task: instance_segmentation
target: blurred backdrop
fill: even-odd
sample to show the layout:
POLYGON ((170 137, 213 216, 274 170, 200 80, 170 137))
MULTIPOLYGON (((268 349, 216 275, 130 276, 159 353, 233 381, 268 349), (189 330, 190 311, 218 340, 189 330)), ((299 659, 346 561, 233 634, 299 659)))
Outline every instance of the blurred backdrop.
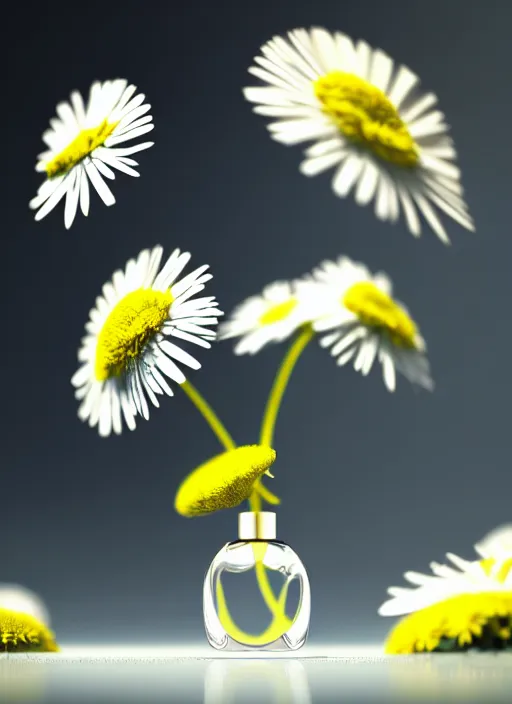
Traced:
MULTIPOLYGON (((236 536, 236 510, 189 521, 173 513, 174 492, 184 475, 221 449, 186 396, 178 392, 132 433, 105 439, 79 421, 70 380, 83 327, 102 284, 129 258, 155 244, 192 251, 192 265, 210 264, 214 277, 209 289, 226 311, 273 280, 302 275, 323 259, 345 254, 391 274, 397 297, 406 302, 427 341, 436 387, 435 393, 415 392, 402 376, 395 395, 387 393, 377 366, 368 378, 339 367, 314 343, 300 359, 284 401, 274 440, 278 456, 271 488, 284 499, 278 516, 280 536, 297 550, 309 569, 313 594, 312 641, 364 643, 381 639, 392 623, 375 614, 390 584, 400 584, 405 569, 425 570, 449 550, 472 559, 472 544, 493 527, 510 519, 510 416, 512 373, 509 366, 512 240, 509 233, 510 183, 510 27, 512 7, 498 0, 395 0, 391 3, 346 0, 170 3, 128 1, 116 3, 13 5, 2 45, 10 48, 4 85, 3 253, 0 262, 3 286, 1 467, 1 581, 21 583, 44 596, 61 642, 151 642, 203 640, 201 581, 217 549, 236 536), (310 180, 299 174, 300 147, 285 148, 268 138, 265 118, 253 115, 240 89, 256 82, 246 71, 262 43, 290 29, 314 24, 363 38, 422 76, 422 89, 436 92, 455 139, 468 202, 478 230, 474 235, 445 218, 453 246, 445 248, 430 231, 417 242, 403 226, 378 223, 371 210, 333 196, 328 174, 310 180), (146 94, 153 107, 155 147, 140 154, 140 180, 119 174, 115 184, 116 206, 107 209, 95 194, 88 219, 78 214, 70 232, 64 229, 62 204, 39 224, 27 207, 42 178, 33 170, 41 139, 57 104, 75 88, 87 93, 92 80, 125 77, 146 94)), ((254 358, 235 358, 230 341, 198 354, 204 367, 190 378, 211 402, 239 443, 255 443, 266 396, 285 347, 269 347, 254 358)))

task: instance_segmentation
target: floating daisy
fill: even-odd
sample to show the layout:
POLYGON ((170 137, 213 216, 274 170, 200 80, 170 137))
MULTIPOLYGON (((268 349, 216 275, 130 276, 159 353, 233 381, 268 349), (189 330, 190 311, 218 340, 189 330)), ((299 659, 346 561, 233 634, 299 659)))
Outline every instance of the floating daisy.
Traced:
POLYGON ((426 356, 426 346, 416 324, 404 306, 392 297, 392 283, 384 273, 373 274, 361 263, 354 262, 347 257, 340 257, 337 262, 325 261, 301 285, 303 297, 309 297, 316 310, 313 328, 316 332, 329 331, 329 334, 320 338, 321 347, 330 348, 332 356, 336 357, 338 366, 352 361, 355 370, 367 376, 377 358, 382 366, 384 382, 389 391, 395 391, 397 369, 411 382, 431 390, 433 385, 426 356))
POLYGON ((175 500, 175 509, 181 516, 190 517, 208 514, 219 510, 236 507, 248 499, 258 479, 269 470, 276 458, 276 453, 272 448, 259 445, 250 445, 231 449, 216 456, 200 466, 184 479, 177 492, 175 500))
POLYGON ((267 344, 273 342, 282 342, 290 336, 310 319, 310 315, 308 306, 295 289, 293 284, 285 281, 279 281, 265 287, 261 294, 250 297, 236 308, 233 312, 230 319, 219 326, 219 340, 237 337, 242 338, 234 349, 235 354, 240 355, 247 353, 254 354, 258 352, 267 344))
POLYGON ((115 179, 114 169, 136 177, 140 175, 133 167, 139 164, 129 156, 152 146, 154 142, 146 142, 126 147, 120 145, 153 130, 152 116, 147 114, 151 106, 144 103, 145 95, 136 93, 136 86, 130 85, 123 79, 92 83, 88 102, 86 107, 80 92, 74 91, 70 97, 70 102, 62 102, 56 106, 57 117, 50 120, 50 128, 41 136, 48 149, 37 157, 36 171, 46 173, 46 179, 28 206, 36 211, 35 220, 41 220, 66 196, 64 215, 65 228, 70 228, 74 220, 79 202, 83 215, 88 216, 90 200, 89 180, 107 207, 115 204, 115 198, 104 179, 115 179))
POLYGON ((303 174, 311 176, 335 167, 332 188, 336 195, 344 198, 354 189, 356 202, 362 206, 374 201, 375 214, 380 220, 396 222, 402 211, 411 234, 419 236, 421 232, 420 213, 435 233, 445 242, 450 241, 436 211, 436 207, 468 230, 474 230, 474 225, 463 197, 459 168, 454 163, 456 154, 443 113, 436 109, 437 97, 431 93, 417 95, 419 78, 404 66, 397 67, 391 58, 379 49, 372 49, 363 39, 355 42, 342 33, 332 34, 320 28, 297 29, 288 33, 287 39, 277 36, 261 47, 261 53, 248 71, 267 85, 244 88, 245 99, 256 104, 255 112, 276 119, 267 126, 273 139, 286 145, 313 141, 300 168, 303 174))
POLYGON ((414 587, 391 587, 388 591, 392 598, 380 607, 379 614, 383 616, 394 616, 408 614, 392 631, 387 642, 387 652, 393 654, 467 649, 471 647, 482 649, 500 649, 512 647, 512 527, 506 526, 491 534, 474 548, 481 558, 475 561, 468 561, 451 553, 446 555, 454 567, 431 562, 432 575, 426 575, 415 572, 407 572, 404 576, 414 587))
POLYGON ((159 246, 151 250, 143 250, 136 259, 129 260, 124 271, 119 270, 114 273, 111 281, 105 284, 85 327, 86 333, 77 357, 82 364, 71 380, 76 389, 75 396, 82 401, 78 413, 81 420, 88 420, 90 427, 98 425, 100 436, 122 433, 122 416, 130 431, 136 428, 135 416, 139 415, 149 419, 148 399, 154 406, 159 407, 158 395, 174 395, 168 379, 181 385, 187 380, 176 362, 196 370, 201 366, 197 360, 168 338, 183 340, 207 348, 215 337, 215 331, 209 326, 215 326, 221 314, 214 297, 195 298, 205 287, 205 283, 213 277, 205 272, 209 266, 202 266, 178 281, 179 276, 190 259, 190 254, 176 249, 159 271, 163 249, 159 246))

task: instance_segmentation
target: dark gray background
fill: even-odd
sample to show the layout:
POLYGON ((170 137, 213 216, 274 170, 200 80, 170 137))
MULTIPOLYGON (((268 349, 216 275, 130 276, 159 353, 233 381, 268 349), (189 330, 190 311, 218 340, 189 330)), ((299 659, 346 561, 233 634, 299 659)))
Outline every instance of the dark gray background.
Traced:
MULTIPOLYGON (((76 368, 76 353, 90 307, 110 274, 143 248, 159 244, 191 250, 194 265, 209 263, 215 278, 209 288, 226 311, 276 278, 302 275, 321 260, 345 253, 391 275, 398 295, 414 314, 428 343, 437 388, 434 394, 417 393, 400 377, 395 396, 386 391, 377 369, 366 380, 349 368, 340 370, 316 343, 303 355, 284 401, 275 441, 279 457, 272 486, 284 500, 279 512, 280 535, 297 549, 309 569, 314 596, 311 638, 316 642, 363 642, 382 638, 392 623, 375 615, 388 585, 399 583, 405 569, 425 570, 449 549, 471 559, 473 543, 494 526, 510 519, 510 253, 510 7, 501 0, 361 1, 319 0, 314 3, 283 1, 235 2, 146 2, 16 5, 4 30, 10 49, 4 86, 2 276, 1 570, 0 580, 25 584, 47 599, 60 641, 193 641, 202 639, 201 589, 204 572, 219 547, 236 535, 236 510, 194 520, 181 519, 173 510, 174 491, 185 474, 219 450, 217 442, 183 394, 170 399, 134 432, 104 440, 80 421, 69 380, 76 368), (260 45, 277 33, 314 24, 364 38, 421 75, 424 90, 436 92, 452 129, 477 234, 468 233, 449 221, 453 247, 445 248, 430 231, 417 242, 403 227, 378 223, 372 211, 333 196, 327 175, 308 180, 299 174, 300 148, 287 148, 269 140, 263 117, 253 115, 240 90, 255 81, 245 72, 260 45), (70 232, 64 230, 62 205, 39 224, 27 207, 41 180, 33 165, 54 106, 76 88, 86 92, 92 80, 120 76, 135 82, 153 104, 155 147, 140 155, 140 180, 120 174, 113 186, 118 203, 109 210, 95 195, 88 219, 78 215, 70 232)), ((198 353, 204 368, 190 378, 213 404, 239 443, 256 442, 263 404, 284 347, 268 348, 256 357, 235 358, 230 342, 198 353)))

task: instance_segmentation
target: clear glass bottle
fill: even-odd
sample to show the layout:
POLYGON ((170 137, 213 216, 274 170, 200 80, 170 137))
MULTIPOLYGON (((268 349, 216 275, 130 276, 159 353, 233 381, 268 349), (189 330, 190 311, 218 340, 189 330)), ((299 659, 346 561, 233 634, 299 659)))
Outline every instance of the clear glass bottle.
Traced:
POLYGON ((311 600, 310 586, 306 570, 298 555, 285 543, 276 539, 276 514, 271 512, 245 512, 238 515, 238 540, 226 544, 215 557, 205 577, 203 592, 203 610, 206 635, 211 646, 220 650, 260 650, 273 651, 296 650, 303 646, 307 638, 310 618, 311 600), (271 621, 269 625, 257 616, 259 633, 253 634, 243 631, 231 616, 225 589, 228 576, 232 581, 243 582, 244 588, 235 595, 242 606, 242 611, 254 617, 258 606, 252 597, 246 596, 246 586, 240 576, 232 580, 232 576, 241 574, 253 571, 259 591, 256 598, 264 602, 271 621), (295 584, 298 588, 297 604, 293 614, 286 614, 290 593, 295 584), (275 581, 279 582, 277 595, 275 581))

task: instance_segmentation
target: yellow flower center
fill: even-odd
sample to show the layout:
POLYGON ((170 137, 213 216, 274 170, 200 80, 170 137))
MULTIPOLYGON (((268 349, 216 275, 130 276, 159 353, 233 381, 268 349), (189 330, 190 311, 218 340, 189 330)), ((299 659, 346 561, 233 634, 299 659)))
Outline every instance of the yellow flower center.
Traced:
POLYGON ((417 328, 414 322, 407 314, 393 299, 370 282, 359 282, 350 287, 345 294, 342 301, 343 305, 357 316, 363 324, 386 333, 391 342, 397 346, 408 348, 417 348, 418 342, 417 328))
POLYGON ((98 381, 103 381, 112 376, 117 376, 124 371, 130 359, 138 357, 147 342, 159 331, 169 315, 169 308, 173 301, 173 297, 170 291, 164 292, 141 288, 128 294, 117 303, 107 318, 98 336, 95 364, 95 375, 98 381))
POLYGON ((43 624, 34 617, 30 615, 0 608, 0 653, 5 652, 57 652, 59 649, 55 641, 54 634, 43 624))
POLYGON ((314 85, 315 95, 321 103, 324 111, 333 121, 345 137, 366 147, 381 159, 403 167, 415 167, 419 160, 418 147, 396 109, 384 92, 357 76, 339 71, 333 71, 315 80, 314 85))
MULTIPOLYGON (((501 564, 500 568, 494 576, 494 579, 503 584, 507 578, 509 573, 512 569, 512 558, 506 560, 501 564)), ((480 564, 484 571, 487 576, 490 576, 491 572, 493 568, 496 563, 496 560, 492 558, 486 558, 488 559, 481 560, 480 564)))
POLYGON ((276 455, 274 450, 265 446, 253 445, 238 447, 220 454, 201 465, 185 478, 178 490, 175 499, 175 509, 181 516, 190 517, 203 515, 220 510, 237 506, 250 496, 255 481, 265 473, 275 461, 276 455))
POLYGON ((404 654, 435 650, 441 646, 443 640, 452 641, 454 647, 468 646, 483 635, 485 628, 494 637, 505 641, 509 640, 512 626, 512 593, 487 593, 463 594, 443 601, 406 616, 393 628, 386 643, 386 653, 391 654, 404 654))
POLYGON ((46 171, 48 178, 52 178, 66 173, 71 170, 74 166, 100 146, 102 146, 106 139, 112 134, 118 123, 109 123, 105 119, 101 124, 93 128, 82 130, 75 139, 47 164, 46 171))
POLYGON ((272 306, 262 315, 260 316, 259 321, 260 325, 265 326, 274 324, 283 320, 288 317, 291 312, 295 309, 298 304, 298 300, 292 297, 286 301, 272 306))

